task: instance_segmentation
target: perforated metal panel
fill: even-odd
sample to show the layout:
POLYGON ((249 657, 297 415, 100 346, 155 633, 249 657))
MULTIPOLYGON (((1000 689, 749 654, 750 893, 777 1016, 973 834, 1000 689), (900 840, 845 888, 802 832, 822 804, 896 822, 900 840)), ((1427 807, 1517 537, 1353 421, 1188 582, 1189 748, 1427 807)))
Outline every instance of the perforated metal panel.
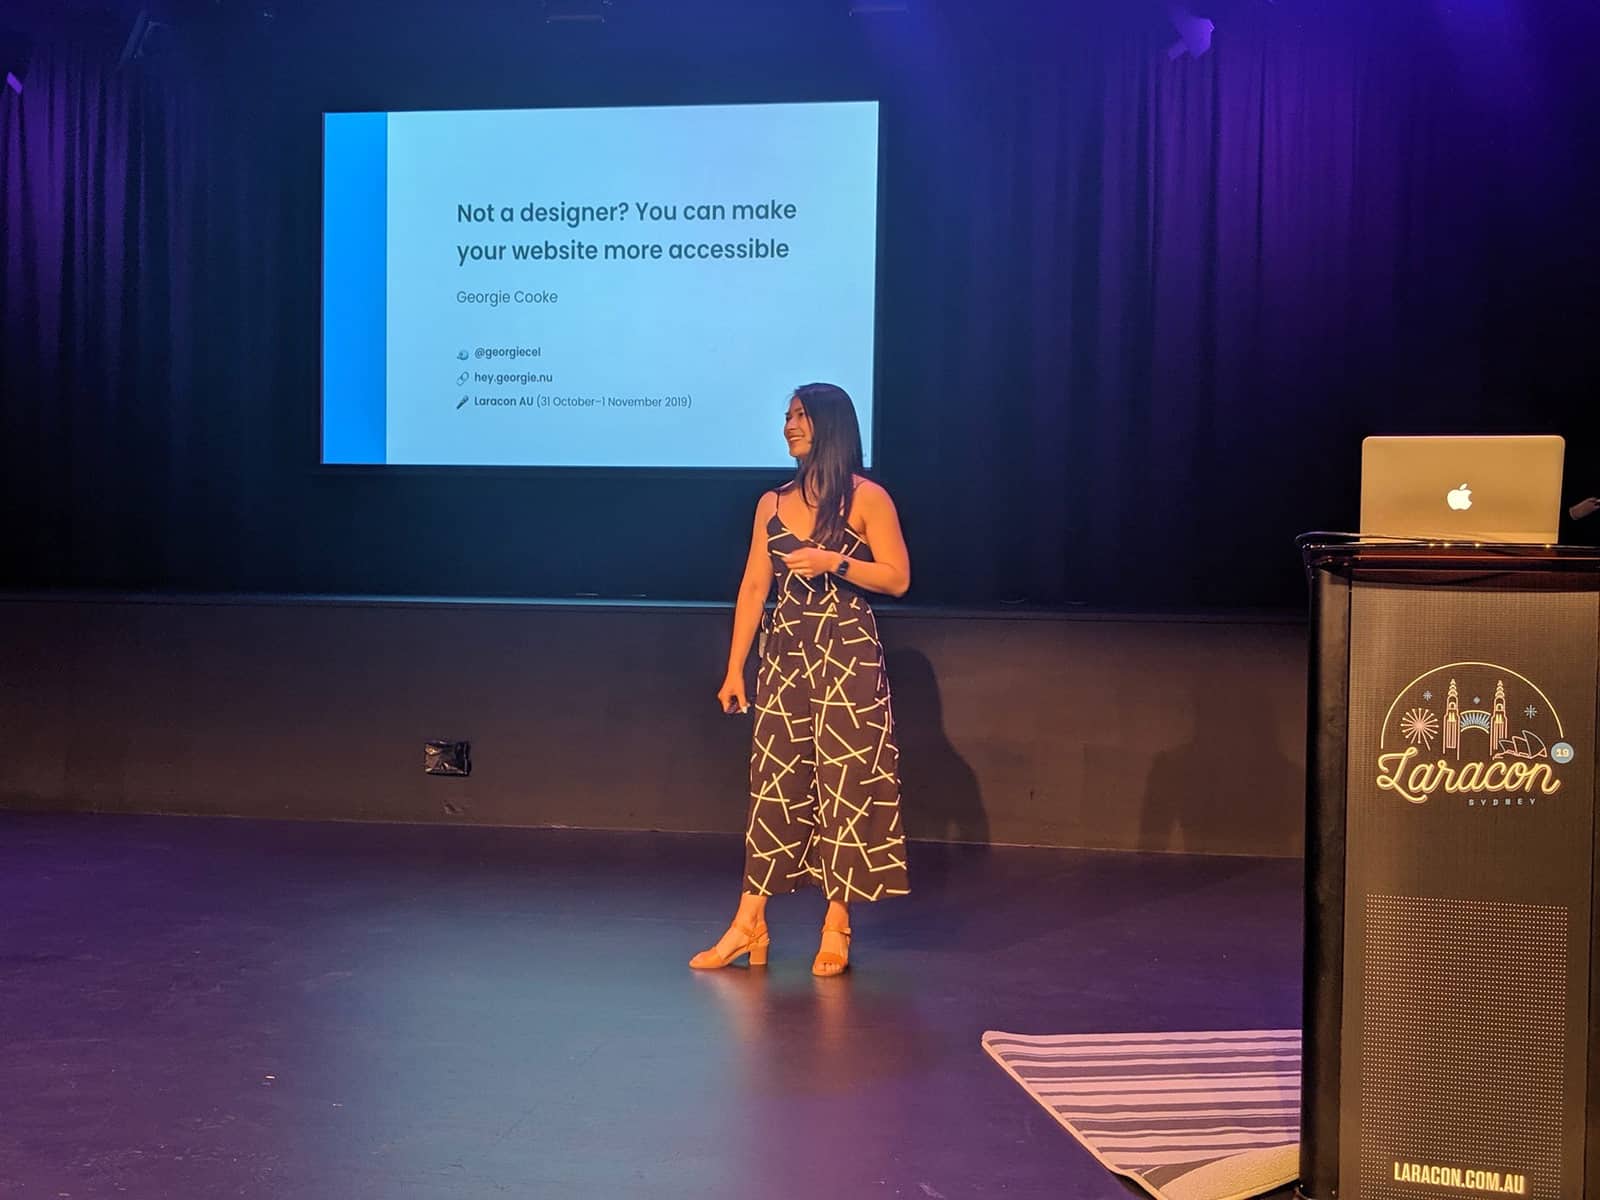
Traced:
POLYGON ((1568 1200, 1562 1162, 1566 1073, 1564 1053, 1568 1013, 1568 913, 1564 908, 1495 902, 1372 895, 1367 898, 1364 945, 1365 987, 1359 1019, 1364 1050, 1361 1073, 1360 1195, 1378 1200, 1404 1200, 1423 1191, 1523 1195, 1539 1200, 1568 1200), (1412 1164, 1449 1183, 1420 1184, 1395 1178, 1412 1164), (1428 1162, 1417 1162, 1420 1147, 1426 1147, 1428 1162))

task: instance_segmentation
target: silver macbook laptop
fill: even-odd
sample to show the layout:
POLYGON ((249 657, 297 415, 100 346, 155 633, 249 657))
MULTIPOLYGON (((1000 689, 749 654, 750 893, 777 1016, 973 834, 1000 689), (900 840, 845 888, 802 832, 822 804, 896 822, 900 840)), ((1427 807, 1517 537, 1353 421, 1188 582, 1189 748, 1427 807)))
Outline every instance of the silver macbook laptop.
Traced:
POLYGON ((1476 542, 1553 543, 1557 537, 1565 440, 1558 436, 1471 436, 1467 437, 1368 437, 1363 441, 1360 532, 1365 535, 1476 542))

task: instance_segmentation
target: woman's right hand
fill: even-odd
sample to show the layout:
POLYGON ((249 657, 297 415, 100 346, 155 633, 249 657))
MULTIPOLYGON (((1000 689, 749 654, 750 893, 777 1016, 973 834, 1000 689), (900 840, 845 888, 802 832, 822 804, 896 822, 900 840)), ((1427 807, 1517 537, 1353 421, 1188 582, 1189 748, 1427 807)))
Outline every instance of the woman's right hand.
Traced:
POLYGON ((721 708, 725 713, 741 713, 747 711, 748 704, 743 673, 729 671, 718 693, 718 701, 721 708))

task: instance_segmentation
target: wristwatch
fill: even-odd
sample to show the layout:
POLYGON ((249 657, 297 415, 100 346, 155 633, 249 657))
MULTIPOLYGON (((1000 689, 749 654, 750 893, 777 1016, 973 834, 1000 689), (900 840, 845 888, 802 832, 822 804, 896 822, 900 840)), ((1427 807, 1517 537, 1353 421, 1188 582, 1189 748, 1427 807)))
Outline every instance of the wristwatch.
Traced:
POLYGON ((841 578, 847 577, 852 561, 848 555, 842 557, 840 563, 835 569, 835 574, 841 578))

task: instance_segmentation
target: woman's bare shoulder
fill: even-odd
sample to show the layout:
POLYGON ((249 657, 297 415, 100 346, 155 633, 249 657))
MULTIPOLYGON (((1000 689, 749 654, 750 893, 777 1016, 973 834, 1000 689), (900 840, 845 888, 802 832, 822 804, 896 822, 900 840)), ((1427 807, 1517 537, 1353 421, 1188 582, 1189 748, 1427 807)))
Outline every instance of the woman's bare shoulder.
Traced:
POLYGON ((892 503, 889 493, 882 485, 862 475, 855 475, 855 487, 856 495, 864 502, 874 505, 881 505, 885 503, 892 503))

